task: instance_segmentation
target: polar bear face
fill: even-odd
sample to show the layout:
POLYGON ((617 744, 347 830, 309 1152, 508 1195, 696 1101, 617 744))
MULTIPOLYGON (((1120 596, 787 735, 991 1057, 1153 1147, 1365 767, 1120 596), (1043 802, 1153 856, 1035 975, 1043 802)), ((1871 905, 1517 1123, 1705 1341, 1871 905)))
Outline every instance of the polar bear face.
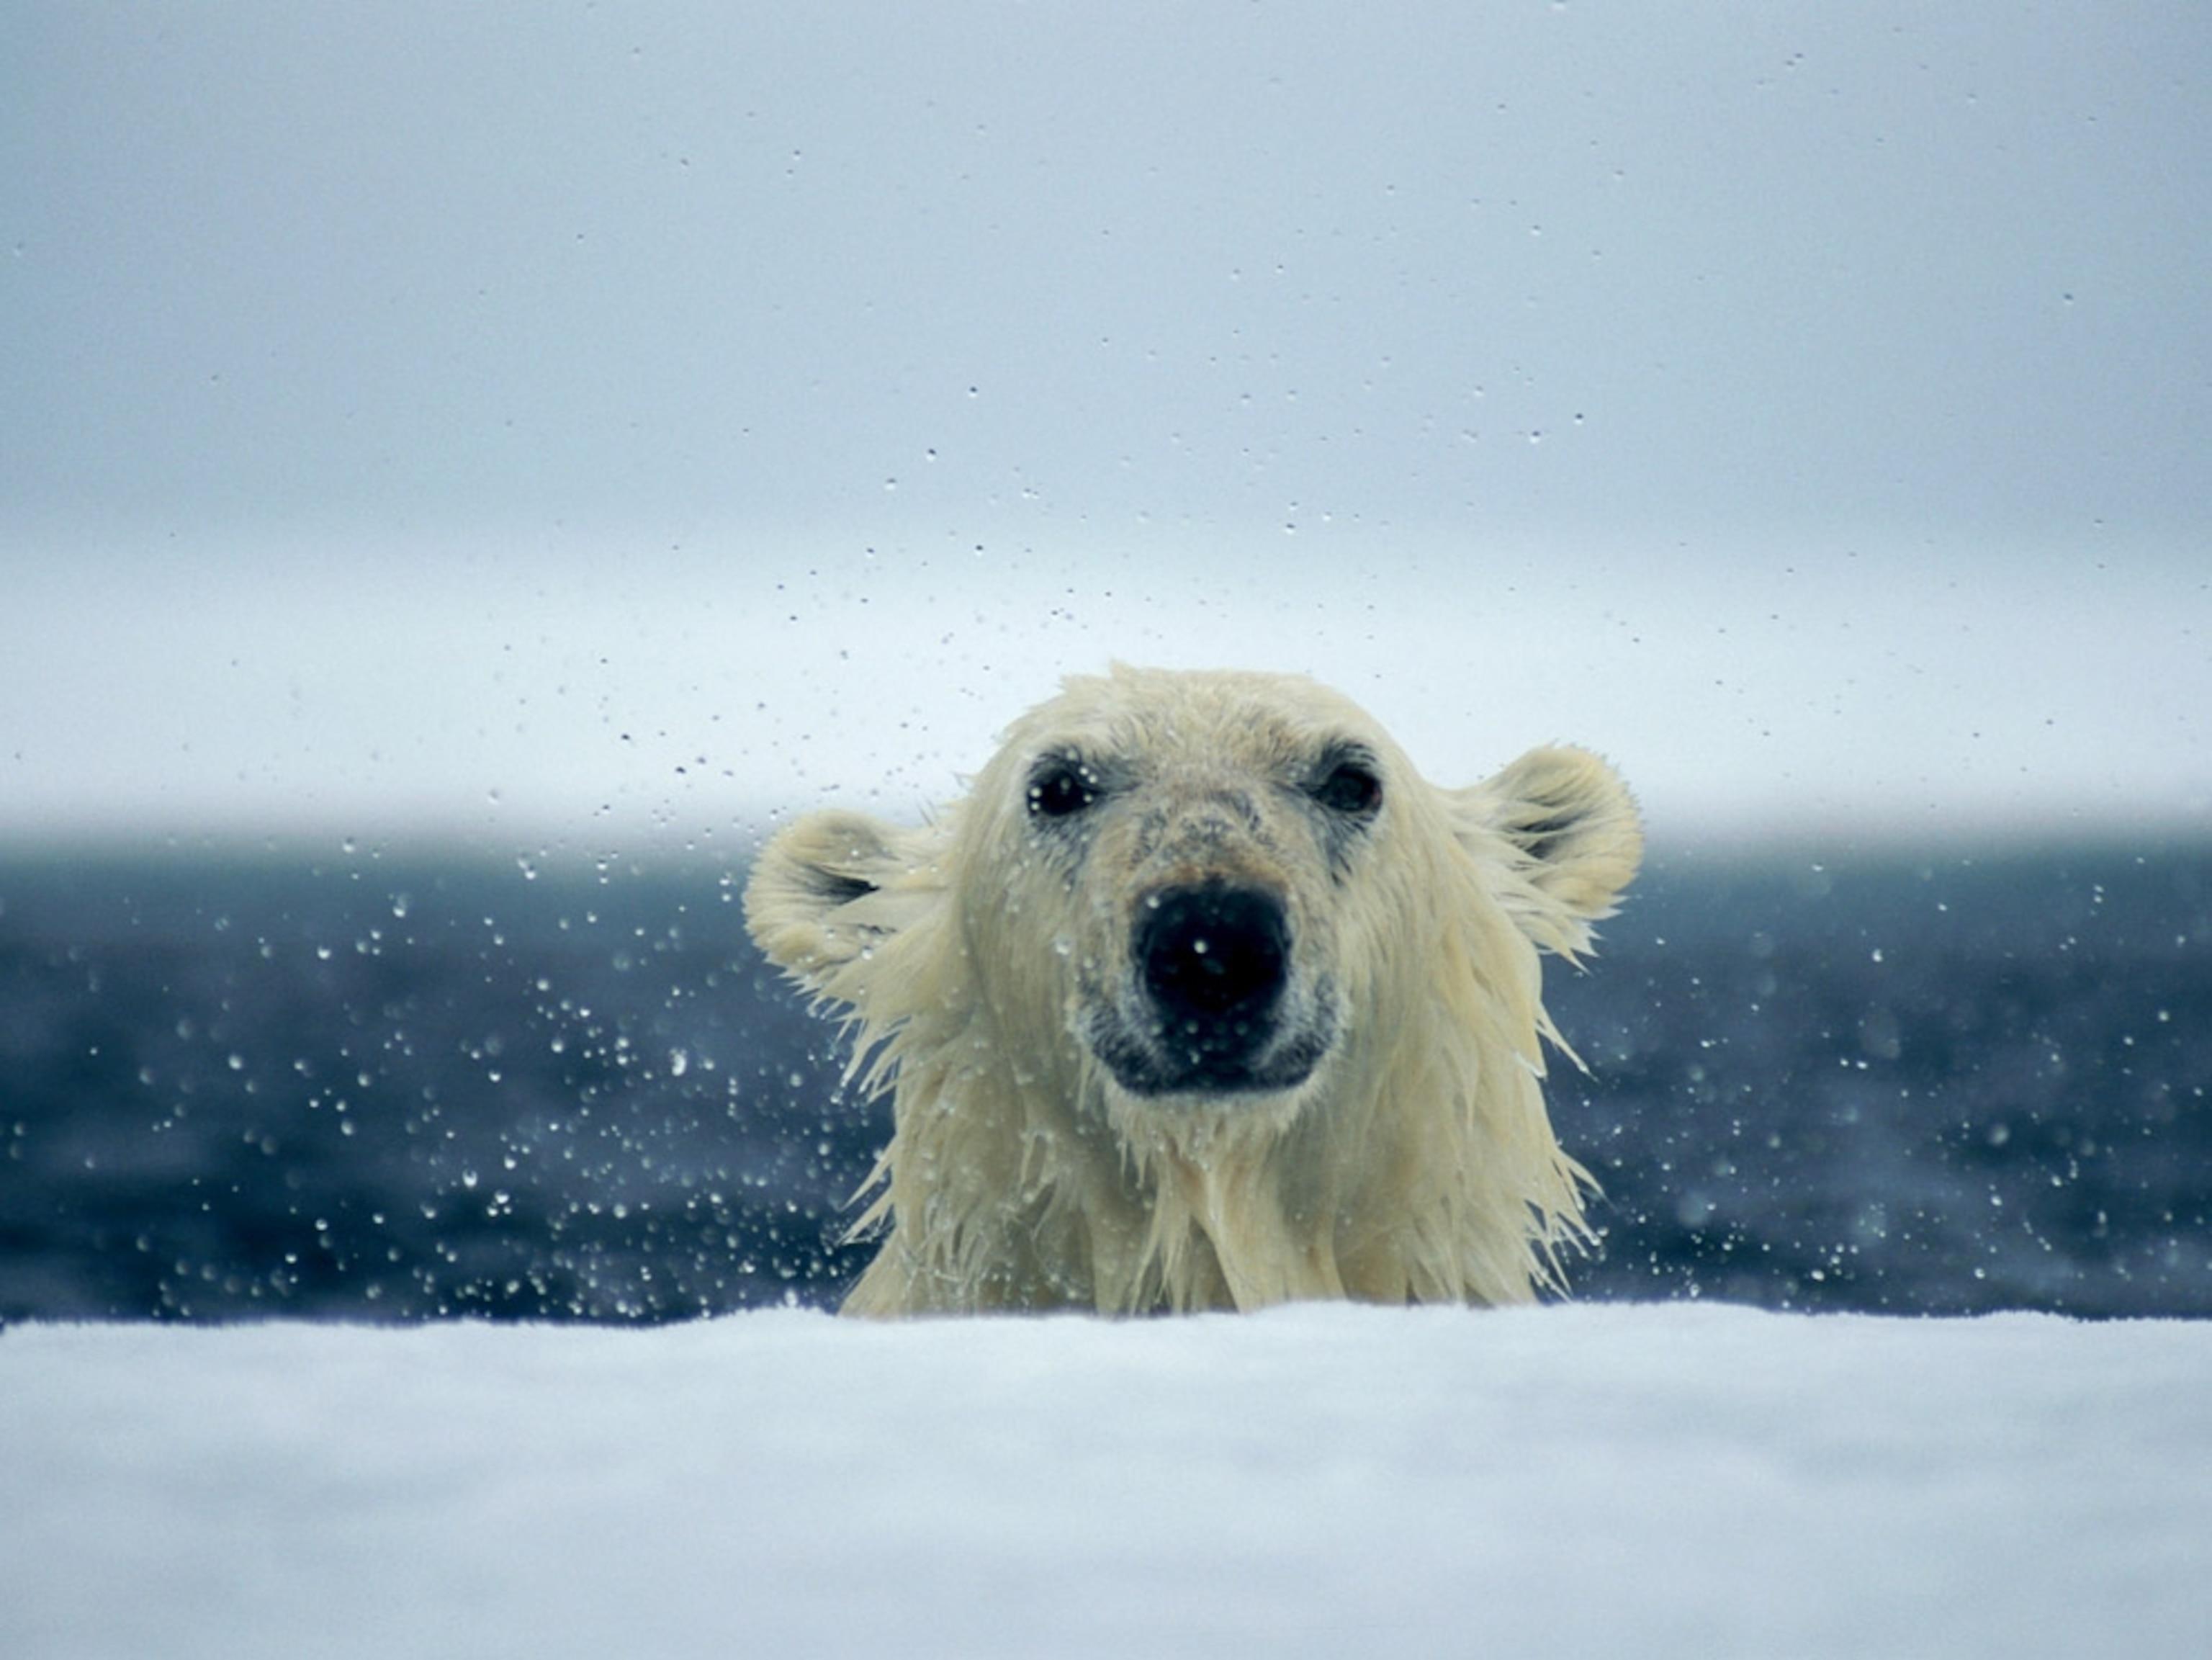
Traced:
POLYGON ((1006 910, 1048 921, 1049 957, 981 946, 976 972, 987 980, 1000 964, 1056 982, 1060 1027, 1078 1042, 1120 1095, 1170 1110, 1298 1094, 1340 1050, 1347 997, 1358 1004, 1396 909, 1389 876, 1397 788, 1411 773, 1385 735, 1349 703, 1302 682, 1256 682, 1226 697, 1221 678, 1163 676, 1133 699, 1126 677, 1079 683, 1018 725, 970 798, 989 910, 970 916, 970 945, 1005 934, 1006 910))

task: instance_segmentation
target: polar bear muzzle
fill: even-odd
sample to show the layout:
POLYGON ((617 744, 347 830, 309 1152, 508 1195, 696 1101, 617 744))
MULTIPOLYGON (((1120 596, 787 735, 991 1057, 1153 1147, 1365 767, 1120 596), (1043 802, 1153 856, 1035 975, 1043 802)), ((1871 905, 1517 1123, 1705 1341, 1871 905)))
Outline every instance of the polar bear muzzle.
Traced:
POLYGON ((1085 1040, 1124 1090, 1139 1098, 1282 1091, 1303 1085, 1331 1043, 1334 1023, 1331 999, 1291 999, 1292 942, 1288 908, 1282 895, 1270 888, 1212 880, 1158 890, 1140 900, 1131 928, 1127 981, 1123 994, 1091 1010, 1085 1040))

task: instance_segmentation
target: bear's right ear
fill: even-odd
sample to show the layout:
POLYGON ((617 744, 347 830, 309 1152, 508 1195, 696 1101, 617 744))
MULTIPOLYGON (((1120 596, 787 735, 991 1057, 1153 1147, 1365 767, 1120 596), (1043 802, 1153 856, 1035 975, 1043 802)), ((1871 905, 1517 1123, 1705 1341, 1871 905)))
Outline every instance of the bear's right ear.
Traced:
POLYGON ((942 902, 947 888, 939 863, 945 842, 943 828, 902 829, 857 813, 825 811, 801 818, 775 836, 761 852, 745 887, 744 909, 749 932, 769 959, 816 993, 841 994, 832 982, 841 970, 929 914, 942 902))

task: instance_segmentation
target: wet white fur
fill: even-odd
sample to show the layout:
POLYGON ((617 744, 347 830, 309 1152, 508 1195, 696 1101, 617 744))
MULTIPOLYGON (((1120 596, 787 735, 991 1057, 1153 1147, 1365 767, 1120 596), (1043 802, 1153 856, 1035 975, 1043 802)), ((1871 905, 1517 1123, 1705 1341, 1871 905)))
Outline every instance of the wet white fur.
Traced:
POLYGON ((1108 677, 1070 678, 1061 695, 1018 721, 965 799, 921 829, 833 811, 796 821, 765 848, 746 890, 747 921, 765 954, 858 1026, 854 1068, 869 1088, 895 1091, 894 1128, 862 1225, 885 1237, 844 1309, 871 1315, 1071 1306, 1114 1312, 1259 1306, 1304 1297, 1514 1304, 1559 1283, 1559 1250, 1583 1240, 1584 1171, 1559 1147, 1542 1102, 1543 1041, 1559 1042, 1540 1001, 1539 949, 1575 958, 1636 870, 1642 837, 1629 793, 1605 762, 1579 749, 1541 748, 1465 790, 1429 786, 1373 721, 1340 696, 1298 677, 1115 669, 1108 677), (1158 882, 1208 873, 1278 886, 1291 911, 1293 998, 1330 977, 1340 1015, 1336 1046, 1300 1088, 1261 1096, 1141 1098, 1122 1091, 1079 1037, 1086 1004, 1125 980, 1133 907, 1158 882), (1379 763, 1383 806, 1332 858, 1299 770, 1336 742, 1360 744, 1379 763), (1120 769, 1118 786, 1074 822, 1037 824, 1028 811, 1029 772, 1040 753, 1066 750, 1120 769), (1257 806, 1240 829, 1177 841, 1175 830, 1229 792, 1257 806))

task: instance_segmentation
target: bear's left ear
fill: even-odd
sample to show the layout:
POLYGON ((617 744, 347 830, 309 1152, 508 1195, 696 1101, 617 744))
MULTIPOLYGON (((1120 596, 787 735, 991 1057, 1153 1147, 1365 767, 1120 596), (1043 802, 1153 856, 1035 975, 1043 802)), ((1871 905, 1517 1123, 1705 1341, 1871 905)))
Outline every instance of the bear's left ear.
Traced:
POLYGON ((1643 835, 1634 800, 1613 767, 1593 753, 1570 746, 1533 749, 1484 783, 1445 794, 1460 840, 1487 864, 1504 864, 1496 895, 1522 931, 1539 946, 1572 958, 1591 946, 1589 922, 1613 915, 1618 897, 1637 872, 1643 852, 1643 835))
POLYGON ((749 933, 769 960, 815 992, 852 1002, 854 977, 839 972, 872 956, 877 947, 923 919, 941 903, 947 891, 939 865, 945 834, 941 826, 904 830, 855 812, 823 812, 800 818, 775 836, 763 850, 746 884, 744 909, 749 933))

